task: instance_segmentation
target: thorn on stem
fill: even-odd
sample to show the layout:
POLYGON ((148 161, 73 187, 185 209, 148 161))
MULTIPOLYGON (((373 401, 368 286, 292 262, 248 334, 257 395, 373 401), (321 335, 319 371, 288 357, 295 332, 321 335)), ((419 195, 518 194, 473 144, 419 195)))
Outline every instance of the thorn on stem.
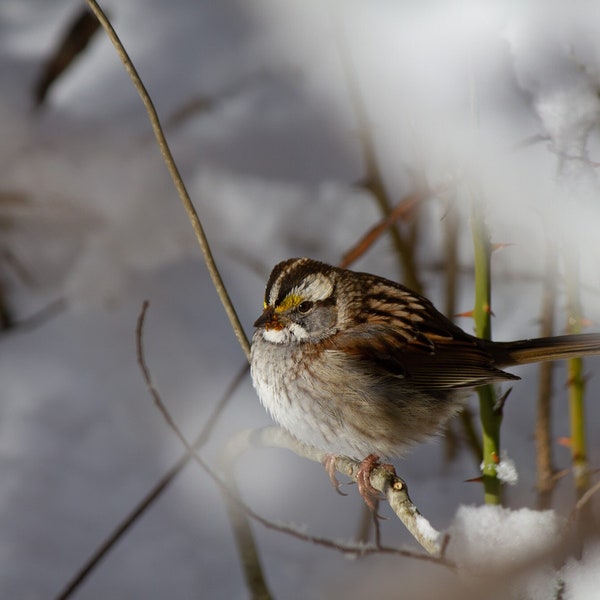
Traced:
POLYGON ((495 252, 495 251, 504 249, 505 248, 510 247, 516 245, 513 243, 492 243, 491 246, 491 252, 495 252))
POLYGON ((513 388, 512 387, 507 389, 505 393, 497 399, 494 405, 493 409, 495 414, 499 416, 502 416, 505 404, 508 398, 511 393, 513 388))

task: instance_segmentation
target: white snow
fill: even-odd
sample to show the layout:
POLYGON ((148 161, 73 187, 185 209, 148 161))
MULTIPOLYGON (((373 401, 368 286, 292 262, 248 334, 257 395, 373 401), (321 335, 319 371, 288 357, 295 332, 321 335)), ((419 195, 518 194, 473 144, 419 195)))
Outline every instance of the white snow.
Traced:
MULTIPOLYGON (((278 259, 306 255, 335 263, 380 216, 367 192, 356 185, 364 175, 363 148, 343 64, 349 66, 360 92, 376 153, 392 198, 400 200, 419 180, 431 186, 456 181, 457 193, 426 201, 418 253, 427 294, 443 308, 443 230, 449 209, 459 214, 461 274, 458 311, 472 307, 471 242, 468 218, 470 191, 482 189, 493 242, 512 243, 493 257, 494 337, 501 340, 536 336, 546 239, 579 251, 582 303, 592 331, 600 329, 599 161, 600 26, 594 2, 469 2, 321 1, 131 0, 105 3, 165 121, 193 99, 208 98, 213 104, 165 131, 247 332, 261 310, 266 276, 278 259)), ((154 144, 143 108, 112 49, 101 32, 52 90, 43 109, 32 111, 31 89, 52 48, 83 2, 71 0, 6 0, 0 4, 0 282, 15 318, 25 318, 60 297, 68 308, 39 327, 2 334, 0 368, 0 598, 52 598, 183 451, 148 396, 136 360, 134 331, 142 300, 150 300, 144 344, 152 375, 171 413, 192 440, 244 360, 211 284, 190 227, 154 144)), ((537 371, 532 367, 514 370, 520 376, 506 405, 501 439, 512 455, 499 464, 510 508, 483 507, 481 486, 463 482, 478 474, 468 451, 446 463, 444 441, 422 445, 396 466, 425 518, 419 525, 432 537, 427 521, 452 533, 448 553, 470 576, 494 566, 515 566, 555 542, 575 497, 570 476, 559 479, 553 511, 535 512, 535 450, 533 440, 537 371)), ((191 464, 86 581, 76 598, 242 598, 247 596, 222 498, 210 479, 191 464)), ((275 597, 323 599, 344 593, 345 598, 397 598, 399 580, 405 597, 422 597, 421 590, 457 580, 438 566, 387 556, 354 561, 255 526, 262 562, 275 597)), ((362 504, 353 485, 344 499, 333 492, 322 467, 275 449, 250 452, 239 462, 238 479, 246 502, 273 520, 302 523, 297 529, 333 539, 348 539, 357 528, 362 504)), ((564 566, 545 561, 514 584, 514 597, 551 598, 561 584, 565 600, 597 599, 600 546, 592 535, 580 559, 569 555, 564 566)), ((271 423, 247 380, 232 398, 203 453, 214 465, 225 442, 237 430, 271 423)), ((385 237, 355 267, 399 279, 397 261, 385 237)), ((556 371, 553 437, 569 436, 564 367, 556 371)), ((587 403, 590 466, 597 470, 600 460, 600 402, 587 403)), ((380 522, 385 545, 414 544, 396 521, 392 517, 380 522)), ((586 359, 590 400, 598 397, 600 358, 586 359)), ((564 329, 566 299, 560 276, 556 331, 564 329)), ((553 456, 558 470, 569 467, 569 450, 556 445, 553 456)), ((458 323, 470 332, 473 322, 462 318, 458 323)))
POLYGON ((600 545, 597 541, 586 547, 581 560, 570 559, 560 573, 565 583, 565 598, 568 600, 596 600, 599 594, 598 583, 598 574, 600 571, 600 545))
POLYGON ((504 449, 502 452, 502 457, 496 468, 497 477, 505 484, 510 485, 517 485, 519 478, 516 463, 513 459, 509 458, 507 453, 504 449))
POLYGON ((482 506, 462 506, 458 509, 453 522, 448 531, 450 538, 447 555, 462 565, 471 572, 480 573, 509 566, 516 567, 523 562, 551 549, 553 544, 557 542, 561 527, 561 521, 553 511, 538 511, 526 508, 515 510, 493 505, 482 506))
POLYGON ((433 543, 438 543, 440 538, 440 534, 423 515, 417 513, 415 521, 418 530, 420 534, 424 539, 433 543))

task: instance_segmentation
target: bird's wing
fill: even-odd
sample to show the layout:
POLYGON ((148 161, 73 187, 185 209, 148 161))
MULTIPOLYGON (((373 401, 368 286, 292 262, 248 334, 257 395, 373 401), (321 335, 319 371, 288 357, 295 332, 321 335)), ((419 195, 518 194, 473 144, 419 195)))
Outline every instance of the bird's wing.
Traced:
POLYGON ((427 323, 419 323, 418 330, 413 336, 408 335, 405 326, 400 332, 382 322, 361 324, 341 332, 330 338, 328 350, 341 352, 354 358, 363 369, 385 375, 406 379, 408 383, 423 391, 475 387, 504 380, 514 380, 520 378, 496 368, 492 357, 474 336, 470 336, 449 322, 450 327, 438 323, 433 327, 428 327, 427 323))

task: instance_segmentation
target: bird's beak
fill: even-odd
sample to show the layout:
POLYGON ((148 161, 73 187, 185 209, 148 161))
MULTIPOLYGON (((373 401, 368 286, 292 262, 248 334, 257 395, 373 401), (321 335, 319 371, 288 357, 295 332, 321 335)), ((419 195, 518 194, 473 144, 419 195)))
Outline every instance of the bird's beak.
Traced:
POLYGON ((273 307, 269 307, 265 308, 263 312, 259 318, 254 322, 254 327, 263 327, 266 329, 273 329, 278 330, 283 329, 284 326, 279 319, 278 314, 274 311, 273 307))

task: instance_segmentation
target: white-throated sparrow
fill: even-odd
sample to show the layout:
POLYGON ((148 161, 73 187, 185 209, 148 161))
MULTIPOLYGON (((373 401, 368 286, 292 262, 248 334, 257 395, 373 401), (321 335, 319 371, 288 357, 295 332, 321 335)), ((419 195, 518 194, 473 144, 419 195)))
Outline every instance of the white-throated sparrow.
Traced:
POLYGON ((257 319, 252 344, 251 372, 254 385, 262 402, 277 423, 299 440, 333 455, 342 455, 361 460, 368 456, 389 457, 401 455, 412 445, 439 431, 442 424, 460 408, 468 390, 484 384, 519 379, 500 369, 520 364, 600 353, 600 334, 586 334, 505 342, 488 341, 469 335, 436 310, 429 300, 401 285, 377 276, 338 268, 306 258, 283 261, 274 267, 267 284, 262 315, 257 319))

